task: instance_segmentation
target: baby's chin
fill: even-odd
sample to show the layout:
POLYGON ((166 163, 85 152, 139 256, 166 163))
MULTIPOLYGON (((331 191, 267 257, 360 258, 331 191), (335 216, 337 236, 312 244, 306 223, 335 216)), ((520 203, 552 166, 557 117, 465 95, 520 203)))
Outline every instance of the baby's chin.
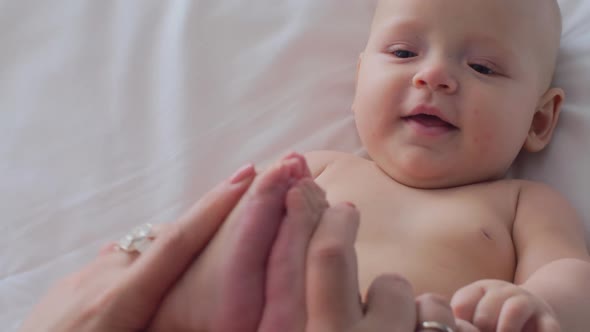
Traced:
POLYGON ((420 189, 443 189, 454 188, 473 184, 480 183, 502 179, 503 175, 472 174, 465 172, 448 171, 446 172, 438 170, 434 165, 430 171, 419 171, 415 169, 404 169, 388 167, 383 167, 377 163, 378 167, 392 179, 398 183, 411 188, 420 189))
POLYGON ((416 177, 410 176, 406 174, 393 174, 386 172, 392 179, 398 183, 411 188, 420 189, 427 189, 431 190, 438 189, 444 189, 457 187, 462 186, 469 183, 466 181, 444 179, 445 178, 434 178, 416 177))

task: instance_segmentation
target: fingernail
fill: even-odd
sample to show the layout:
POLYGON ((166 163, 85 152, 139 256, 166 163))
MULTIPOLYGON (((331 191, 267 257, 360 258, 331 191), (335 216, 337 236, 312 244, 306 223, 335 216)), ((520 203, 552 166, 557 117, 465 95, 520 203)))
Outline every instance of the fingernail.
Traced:
POLYGON ((345 204, 355 209, 357 208, 355 204, 349 201, 347 201, 343 203, 345 203, 345 204))
POLYGON ((230 179, 230 183, 232 184, 236 184, 254 176, 255 174, 254 164, 247 164, 239 169, 234 173, 230 179))
POLYGON ((300 157, 301 155, 298 153, 294 151, 291 152, 287 154, 282 158, 283 160, 296 159, 300 157))
POLYGON ((290 176, 298 180, 302 178, 303 172, 303 167, 299 159, 300 158, 292 157, 283 162, 283 164, 289 167, 291 172, 290 171, 290 176))

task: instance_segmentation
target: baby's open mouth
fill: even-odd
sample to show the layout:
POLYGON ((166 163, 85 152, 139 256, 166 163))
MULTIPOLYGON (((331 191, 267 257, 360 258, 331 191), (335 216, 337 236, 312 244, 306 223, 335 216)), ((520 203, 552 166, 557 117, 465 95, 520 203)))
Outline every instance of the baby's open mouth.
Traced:
POLYGON ((430 128, 441 127, 439 128, 457 129, 457 127, 443 120, 437 116, 433 115, 423 114, 419 114, 411 116, 401 118, 406 121, 413 121, 425 127, 430 128))

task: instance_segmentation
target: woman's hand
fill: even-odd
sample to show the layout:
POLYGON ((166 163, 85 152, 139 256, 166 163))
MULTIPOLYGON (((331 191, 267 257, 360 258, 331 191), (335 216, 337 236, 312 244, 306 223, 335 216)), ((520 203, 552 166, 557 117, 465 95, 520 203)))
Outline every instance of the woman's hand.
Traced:
MULTIPOLYGON (((91 264, 81 271, 59 282, 38 305, 24 325, 22 331, 134 331, 148 329, 169 331, 180 330, 209 331, 312 331, 416 331, 416 321, 433 320, 457 328, 448 303, 435 297, 419 298, 415 303, 410 285, 402 278, 388 275, 377 279, 370 288, 366 306, 362 304, 359 297, 354 246, 359 219, 358 211, 348 203, 329 208, 324 193, 311 179, 305 160, 299 155, 292 153, 257 179, 246 196, 242 197, 256 176, 253 168, 246 168, 230 181, 221 184, 201 199, 191 211, 177 222, 161 227, 148 251, 140 255, 107 249, 91 264)), ((469 332, 477 330, 464 322, 455 331, 469 332)))
MULTIPOLYGON (((151 327, 151 331, 241 331, 246 332, 257 331, 260 326, 277 326, 273 324, 301 323, 301 315, 305 313, 304 300, 304 276, 307 248, 315 227, 327 205, 325 194, 313 181, 303 156, 296 154, 290 154, 258 176, 247 193, 242 199, 201 256, 197 258, 167 296, 151 327), (295 310, 296 304, 303 303, 295 310)), ((281 331, 281 329, 270 329, 270 331, 281 331)))
POLYGON ((204 196, 184 218, 161 229, 146 252, 139 255, 118 250, 112 245, 102 250, 100 255, 90 264, 78 272, 58 282, 39 303, 22 326, 21 331, 76 331, 140 331, 147 327, 165 295, 193 260, 206 246, 219 227, 249 187, 255 176, 255 169, 251 166, 243 169, 229 180, 225 181, 204 196))

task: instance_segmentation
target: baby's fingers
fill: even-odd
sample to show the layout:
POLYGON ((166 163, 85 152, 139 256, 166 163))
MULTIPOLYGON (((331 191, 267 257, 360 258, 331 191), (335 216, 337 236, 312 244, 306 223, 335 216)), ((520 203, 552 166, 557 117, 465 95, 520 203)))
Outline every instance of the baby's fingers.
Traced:
POLYGON ((519 296, 512 297, 505 301, 502 307, 498 323, 498 330, 505 332, 518 332, 522 331, 525 325, 531 318, 535 311, 534 306, 526 295, 517 295, 519 296))
POLYGON ((471 322, 473 322, 473 318, 478 304, 481 299, 482 299, 486 292, 485 288, 477 284, 471 284, 458 290, 453 296, 450 303, 453 310, 455 316, 459 319, 471 322))
POLYGON ((550 315, 543 315, 539 320, 539 328, 534 331, 541 332, 560 332, 562 331, 559 323, 556 318, 550 315))
POLYGON ((480 330, 469 322, 465 321, 466 320, 457 319, 456 322, 457 331, 460 332, 480 332, 480 330))
POLYGON ((498 323, 501 311, 504 303, 509 298, 506 293, 500 290, 495 289, 487 292, 478 304, 473 318, 472 323, 483 331, 497 331, 498 323))

